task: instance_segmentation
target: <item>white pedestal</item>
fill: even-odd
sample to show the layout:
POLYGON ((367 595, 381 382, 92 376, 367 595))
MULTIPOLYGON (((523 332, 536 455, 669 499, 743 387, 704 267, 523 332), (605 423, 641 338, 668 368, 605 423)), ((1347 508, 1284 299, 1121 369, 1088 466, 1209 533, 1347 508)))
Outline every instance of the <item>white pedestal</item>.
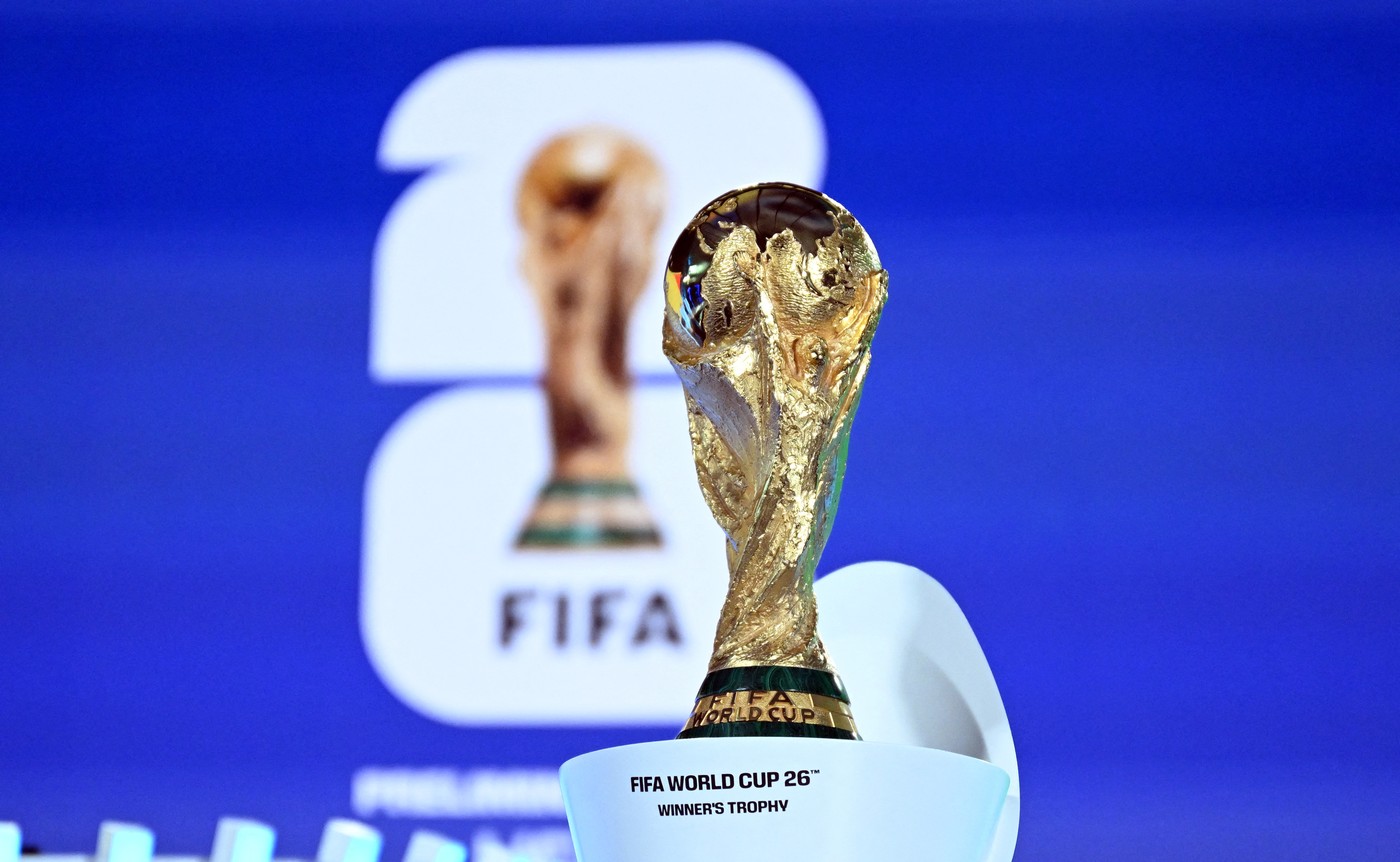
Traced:
POLYGON ((920 747, 869 742, 774 738, 723 738, 662 741, 596 751, 565 762, 560 774, 578 862, 710 862, 759 854, 809 862, 899 862, 981 862, 988 853, 1008 791, 1008 773, 974 757, 920 747))

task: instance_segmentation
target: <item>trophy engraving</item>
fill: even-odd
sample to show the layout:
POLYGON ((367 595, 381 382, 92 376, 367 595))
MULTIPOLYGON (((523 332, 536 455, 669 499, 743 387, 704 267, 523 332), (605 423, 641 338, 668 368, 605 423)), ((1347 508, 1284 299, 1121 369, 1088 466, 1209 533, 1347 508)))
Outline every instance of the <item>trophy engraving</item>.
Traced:
POLYGON ((844 688, 830 664, 818 633, 812 578, 837 508, 851 425, 869 362, 869 348, 887 293, 887 276, 865 231, 843 207, 817 192, 792 184, 770 183, 730 192, 711 202, 688 224, 669 257, 665 279, 667 305, 662 344, 685 389, 697 476, 706 501, 727 538, 729 581, 708 673, 681 736, 807 736, 859 739, 844 688))
POLYGON ((524 236, 521 265, 538 303, 545 334, 547 357, 542 383, 547 403, 553 453, 551 474, 515 542, 518 549, 658 546, 659 533, 628 473, 626 456, 630 422, 630 378, 625 361, 627 319, 648 278, 652 242, 663 208, 662 171, 646 149, 615 131, 594 127, 562 134, 547 142, 529 163, 519 186, 517 209, 524 236))

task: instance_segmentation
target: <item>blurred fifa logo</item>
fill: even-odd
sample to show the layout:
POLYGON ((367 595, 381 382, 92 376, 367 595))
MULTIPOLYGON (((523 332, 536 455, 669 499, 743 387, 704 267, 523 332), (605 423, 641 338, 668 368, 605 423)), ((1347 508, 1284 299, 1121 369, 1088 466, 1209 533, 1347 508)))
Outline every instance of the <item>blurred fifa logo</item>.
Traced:
POLYGON ((707 659, 726 572, 724 544, 695 483, 683 396, 659 348, 663 298, 658 260, 694 211, 721 190, 775 177, 815 186, 824 166, 824 133, 816 104, 794 73, 764 53, 731 43, 658 46, 480 50, 452 57, 427 70, 404 91, 386 119, 378 154, 383 169, 417 174, 385 217, 374 251, 370 374, 381 385, 435 386, 387 430, 369 465, 364 500, 361 627, 368 657, 391 692, 425 715, 453 724, 677 724, 707 659), (704 78, 697 70, 742 83, 746 97, 712 109, 686 96, 704 78))

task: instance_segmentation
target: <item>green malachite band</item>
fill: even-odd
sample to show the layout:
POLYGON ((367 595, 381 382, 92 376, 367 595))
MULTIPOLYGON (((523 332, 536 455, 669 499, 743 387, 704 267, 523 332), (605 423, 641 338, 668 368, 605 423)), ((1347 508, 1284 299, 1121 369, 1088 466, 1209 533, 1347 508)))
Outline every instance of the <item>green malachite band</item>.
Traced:
POLYGON ((708 674, 702 683, 696 699, 733 691, 777 691, 802 692, 824 695, 849 704, 849 697, 839 677, 830 672, 801 667, 783 666, 747 666, 721 669, 708 674))
POLYGON ((541 496, 598 497, 637 496, 638 492, 634 484, 626 480, 563 480, 555 479, 546 484, 541 491, 541 496))
POLYGON ((556 527, 532 526, 523 531, 517 540, 517 545, 535 547, 572 547, 610 545, 624 546, 660 544, 660 536, 655 529, 625 529, 579 525, 556 527))
POLYGON ((728 737, 795 737, 854 740, 858 737, 849 731, 825 725, 784 722, 758 721, 754 722, 744 721, 708 724, 685 730, 678 735, 677 739, 728 737))

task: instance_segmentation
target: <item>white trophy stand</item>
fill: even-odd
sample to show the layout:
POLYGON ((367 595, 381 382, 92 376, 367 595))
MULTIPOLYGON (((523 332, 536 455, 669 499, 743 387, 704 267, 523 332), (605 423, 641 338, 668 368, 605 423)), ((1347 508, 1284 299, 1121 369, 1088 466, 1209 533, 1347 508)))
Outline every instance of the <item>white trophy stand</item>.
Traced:
POLYGON ((784 738, 729 738, 673 740, 605 749, 571 759, 561 767, 561 782, 578 862, 710 862, 717 858, 776 853, 810 862, 925 860, 929 862, 1010 862, 1020 821, 1018 768, 1006 713, 989 665, 966 619, 947 591, 924 572, 897 563, 873 562, 846 567, 817 582, 822 637, 852 697, 852 707, 864 741, 784 738))

